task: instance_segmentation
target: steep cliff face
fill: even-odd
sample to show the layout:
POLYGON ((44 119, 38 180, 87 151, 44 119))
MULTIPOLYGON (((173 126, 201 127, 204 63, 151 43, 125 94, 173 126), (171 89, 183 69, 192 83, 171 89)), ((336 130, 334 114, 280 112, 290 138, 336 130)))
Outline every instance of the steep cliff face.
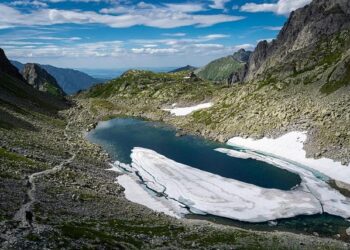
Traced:
POLYGON ((313 62, 306 62, 307 59, 311 59, 311 52, 317 52, 320 42, 331 39, 336 35, 345 30, 350 30, 350 1, 346 0, 314 0, 311 4, 292 12, 289 18, 276 39, 269 43, 265 41, 260 42, 251 56, 248 64, 247 69, 244 73, 244 81, 250 81, 254 79, 264 78, 268 72, 272 68, 282 76, 286 76, 296 70, 294 63, 297 59, 300 61, 304 60, 303 67, 309 67, 313 62))
POLYGON ((50 75, 47 71, 42 68, 37 64, 34 64, 30 63, 25 65, 22 74, 26 81, 36 89, 43 92, 46 92, 52 95, 57 96, 64 96, 65 94, 64 92, 58 84, 54 77, 50 75))

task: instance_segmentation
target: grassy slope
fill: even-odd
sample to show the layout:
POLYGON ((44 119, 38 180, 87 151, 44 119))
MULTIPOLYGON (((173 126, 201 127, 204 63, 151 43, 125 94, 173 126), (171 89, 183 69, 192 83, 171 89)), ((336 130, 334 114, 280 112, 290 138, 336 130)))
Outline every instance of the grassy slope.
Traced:
POLYGON ((195 73, 200 77, 204 79, 215 81, 226 81, 233 72, 236 72, 243 67, 244 63, 239 62, 235 60, 232 56, 228 56, 226 57, 220 58, 211 62, 202 68, 198 69, 195 73))

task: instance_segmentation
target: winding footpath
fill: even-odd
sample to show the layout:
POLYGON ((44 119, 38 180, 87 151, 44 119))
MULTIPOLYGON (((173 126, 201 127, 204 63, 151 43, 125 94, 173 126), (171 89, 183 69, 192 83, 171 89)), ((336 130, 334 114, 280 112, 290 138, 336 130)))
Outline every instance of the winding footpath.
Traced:
POLYGON ((15 228, 12 231, 6 238, 6 241, 2 244, 1 248, 7 249, 9 247, 15 242, 20 239, 24 236, 33 231, 40 231, 46 227, 35 222, 35 215, 32 210, 32 206, 37 200, 35 195, 36 191, 36 184, 37 180, 45 176, 56 173, 62 170, 64 166, 69 164, 73 162, 76 156, 80 149, 73 153, 74 147, 71 142, 71 137, 68 132, 71 124, 74 119, 70 119, 71 113, 70 111, 68 114, 68 122, 65 127, 64 132, 64 137, 66 138, 66 142, 70 148, 70 157, 62 161, 57 165, 56 164, 53 168, 31 174, 28 178, 27 187, 28 187, 27 194, 27 202, 23 204, 13 217, 13 220, 21 223, 15 228), (29 222, 27 216, 28 211, 32 216, 32 220, 33 221, 29 222))
MULTIPOLYGON (((36 201, 35 195, 36 189, 36 185, 35 181, 36 179, 41 177, 59 172, 66 164, 70 164, 75 158, 76 157, 76 153, 70 153, 71 157, 67 159, 62 161, 61 163, 55 166, 51 169, 49 169, 39 172, 34 173, 28 177, 28 186, 29 188, 27 192, 28 202, 22 205, 15 215, 14 218, 15 221, 21 221, 22 225, 22 226, 26 226, 28 223, 26 217, 26 212, 31 211, 32 204, 36 201)), ((69 146, 72 147, 70 143, 70 137, 67 133, 67 131, 71 123, 71 121, 69 121, 66 126, 64 131, 64 135, 69 146)), ((34 220, 31 227, 35 227, 35 215, 33 218, 34 220)))

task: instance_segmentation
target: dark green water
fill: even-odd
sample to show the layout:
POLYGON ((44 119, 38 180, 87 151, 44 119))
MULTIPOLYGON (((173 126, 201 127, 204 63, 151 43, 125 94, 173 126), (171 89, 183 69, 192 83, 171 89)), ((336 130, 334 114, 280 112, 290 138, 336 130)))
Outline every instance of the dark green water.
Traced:
POLYGON ((219 147, 230 147, 228 145, 209 141, 198 137, 188 136, 176 137, 174 129, 159 123, 151 122, 128 118, 120 118, 109 121, 108 126, 99 126, 88 135, 89 139, 94 142, 103 145, 113 159, 126 163, 131 163, 130 152, 135 147, 141 147, 154 150, 158 153, 178 162, 209 172, 225 177, 234 179, 266 188, 274 188, 284 190, 288 190, 300 183, 301 179, 298 175, 276 167, 269 164, 251 159, 244 159, 234 158, 213 150, 219 147))
MULTIPOLYGON (((209 141, 199 137, 191 136, 176 137, 176 133, 174 129, 160 123, 152 122, 129 118, 118 118, 102 124, 88 134, 88 139, 95 143, 102 145, 114 160, 118 160, 125 163, 131 163, 130 153, 134 147, 141 147, 151 149, 175 161, 209 172, 267 188, 275 188, 283 190, 288 190, 301 182, 300 176, 269 164, 251 159, 240 159, 231 157, 219 152, 213 150, 219 147, 231 148, 225 144, 209 141)), ((222 224, 238 226, 244 228, 258 230, 280 230, 308 234, 312 234, 316 232, 321 236, 334 237, 339 234, 342 240, 348 241, 349 239, 345 232, 346 228, 350 227, 350 222, 339 217, 325 214, 321 215, 303 216, 298 216, 293 218, 277 220, 277 225, 271 226, 267 223, 247 223, 218 217, 209 215, 204 216, 191 214, 186 217, 192 218, 209 220, 222 224)))

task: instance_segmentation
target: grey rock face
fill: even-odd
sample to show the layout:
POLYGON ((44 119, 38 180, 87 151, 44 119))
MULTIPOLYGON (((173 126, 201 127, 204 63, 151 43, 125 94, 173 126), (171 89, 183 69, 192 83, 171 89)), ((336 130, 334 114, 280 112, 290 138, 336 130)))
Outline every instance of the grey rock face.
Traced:
POLYGON ((239 50, 233 54, 233 58, 238 61, 241 62, 247 63, 249 60, 250 56, 252 52, 250 51, 246 51, 245 49, 241 49, 239 50))
POLYGON ((258 44, 249 61, 247 71, 245 74, 244 81, 250 81, 261 75, 269 68, 277 65, 281 62, 284 62, 290 53, 295 51, 299 51, 308 47, 312 46, 320 40, 343 30, 350 29, 350 1, 346 0, 314 0, 311 4, 292 12, 288 20, 280 32, 277 38, 270 43, 263 41, 258 44))
POLYGON ((53 95, 58 96, 64 96, 65 94, 64 92, 58 84, 54 77, 50 75, 47 71, 41 68, 38 64, 29 63, 24 66, 24 68, 22 74, 26 81, 36 89, 43 92, 47 92, 53 95))

